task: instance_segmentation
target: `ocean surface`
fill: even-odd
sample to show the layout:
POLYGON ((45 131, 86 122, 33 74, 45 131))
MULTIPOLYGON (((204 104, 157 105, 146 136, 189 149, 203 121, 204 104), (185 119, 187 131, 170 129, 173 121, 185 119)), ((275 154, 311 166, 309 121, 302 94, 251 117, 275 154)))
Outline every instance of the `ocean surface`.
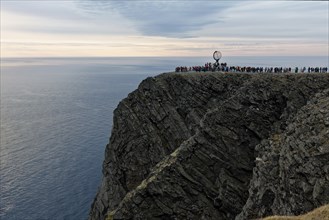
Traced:
MULTIPOLYGON (((87 219, 89 210, 101 180, 101 167, 104 156, 104 151, 111 132, 113 112, 120 100, 124 98, 135 89, 142 80, 149 76, 154 76, 160 73, 174 71, 176 66, 187 66, 202 65, 206 62, 213 62, 212 57, 174 58, 136 58, 128 58, 1 58, 1 110, 0 193, 0 220, 39 220, 43 219, 56 220, 68 220, 87 219)), ((225 57, 219 62, 226 62, 230 65, 251 66, 306 67, 311 66, 328 67, 328 57, 225 57)))

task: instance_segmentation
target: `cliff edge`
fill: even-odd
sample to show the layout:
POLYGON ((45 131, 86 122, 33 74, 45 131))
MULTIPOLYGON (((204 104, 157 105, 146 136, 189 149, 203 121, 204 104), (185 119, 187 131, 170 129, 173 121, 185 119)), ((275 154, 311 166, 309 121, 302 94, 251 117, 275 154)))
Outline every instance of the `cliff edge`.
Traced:
POLYGON ((245 219, 264 217, 271 215, 299 215, 329 202, 329 74, 233 74, 211 73, 168 73, 145 79, 137 89, 121 101, 114 113, 114 121, 110 141, 106 148, 103 170, 103 180, 92 206, 89 219, 245 219))

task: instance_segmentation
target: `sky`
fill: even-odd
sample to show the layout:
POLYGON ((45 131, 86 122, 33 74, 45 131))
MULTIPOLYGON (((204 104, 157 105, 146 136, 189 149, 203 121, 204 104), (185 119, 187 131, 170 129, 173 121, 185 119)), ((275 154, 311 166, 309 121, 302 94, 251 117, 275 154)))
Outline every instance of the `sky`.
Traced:
POLYGON ((227 56, 329 56, 329 1, 257 1, 175 0, 73 0, 39 1, 25 0, 1 0, 1 57, 97 57, 140 56, 208 56, 215 50, 219 50, 227 56))

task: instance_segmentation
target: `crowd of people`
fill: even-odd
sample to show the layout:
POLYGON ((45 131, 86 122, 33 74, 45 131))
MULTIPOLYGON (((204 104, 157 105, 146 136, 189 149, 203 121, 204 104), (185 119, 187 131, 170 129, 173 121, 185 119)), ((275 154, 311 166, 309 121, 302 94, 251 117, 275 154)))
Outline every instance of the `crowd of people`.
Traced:
POLYGON ((198 72, 216 71, 227 72, 236 72, 257 73, 300 73, 298 72, 305 73, 327 73, 328 71, 328 67, 307 67, 309 68, 304 67, 299 69, 298 67, 293 68, 283 67, 253 67, 247 66, 249 67, 243 66, 245 67, 237 66, 228 66, 227 63, 216 64, 209 63, 205 63, 205 65, 203 66, 196 66, 188 67, 184 66, 176 67, 175 71, 178 72, 189 72, 193 71, 198 72))

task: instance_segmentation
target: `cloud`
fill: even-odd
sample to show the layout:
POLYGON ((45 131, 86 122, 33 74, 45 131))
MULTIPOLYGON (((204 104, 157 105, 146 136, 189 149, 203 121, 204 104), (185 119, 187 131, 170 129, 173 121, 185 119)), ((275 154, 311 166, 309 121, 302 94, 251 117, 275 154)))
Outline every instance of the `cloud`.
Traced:
POLYGON ((188 1, 184 0, 176 1, 171 0, 167 1, 148 1, 88 0, 64 1, 28 1, 5 1, 2 5, 1 12, 14 13, 21 16, 16 19, 1 19, 15 22, 10 28, 26 32, 30 31, 35 33, 39 32, 53 34, 72 34, 81 35, 85 34, 157 36, 175 38, 220 37, 260 38, 293 38, 298 39, 302 38, 315 39, 323 41, 328 38, 328 1, 188 1))
POLYGON ((125 18, 130 20, 141 34, 149 36, 160 36, 180 38, 193 37, 193 32, 201 29, 205 26, 211 24, 220 23, 225 18, 219 13, 236 4, 236 2, 220 1, 187 1, 183 0, 179 1, 115 1, 117 0, 107 1, 97 0, 95 1, 81 1, 77 4, 83 9, 92 13, 106 13, 116 12, 120 14, 125 18))
POLYGON ((80 56, 85 54, 111 56, 119 56, 128 54, 153 56, 154 55, 162 56, 183 55, 193 56, 206 55, 211 51, 219 49, 228 54, 290 54, 313 54, 328 55, 328 41, 329 35, 328 13, 329 1, 233 1, 169 0, 165 1, 137 0, 111 0, 39 1, 27 1, 1 1, 1 50, 13 56, 24 52, 23 47, 28 51, 38 48, 38 54, 43 54, 45 50, 49 56, 67 53, 80 56))
POLYGON ((136 31, 145 36, 159 36, 175 38, 185 38, 209 36, 214 37, 267 38, 293 38, 297 39, 304 38, 322 40, 328 39, 328 11, 329 3, 326 1, 188 1, 184 0, 176 1, 171 0, 167 1, 123 1, 111 0, 107 1, 103 0, 83 0, 77 2, 81 10, 98 16, 103 15, 108 22, 113 22, 105 15, 120 14, 122 19, 126 19, 136 31))
POLYGON ((33 16, 41 18, 51 19, 55 19, 60 21, 67 20, 76 21, 82 19, 78 11, 74 10, 73 3, 70 1, 50 1, 52 0, 46 1, 30 0, 22 1, 1 1, 1 11, 5 11, 22 15, 23 16, 33 16))
POLYGON ((28 33, 56 34, 65 35, 69 34, 82 35, 91 35, 95 34, 110 35, 120 35, 137 34, 135 30, 127 20, 117 13, 109 11, 106 13, 91 13, 93 7, 90 6, 88 10, 82 10, 81 7, 77 7, 77 1, 53 1, 49 0, 45 1, 37 1, 30 0, 26 1, 7 1, 1 2, 1 20, 2 28, 6 31, 12 31, 28 33))
POLYGON ((324 1, 320 2, 298 1, 244 1, 246 2, 241 2, 234 7, 228 8, 225 12, 227 15, 223 24, 219 25, 212 25, 207 28, 211 31, 203 30, 203 36, 213 36, 214 32, 212 30, 218 28, 218 35, 225 37, 261 38, 271 38, 284 39, 288 38, 293 39, 313 39, 325 41, 328 37, 328 28, 329 24, 328 19, 329 10, 328 12, 329 3, 324 1))

